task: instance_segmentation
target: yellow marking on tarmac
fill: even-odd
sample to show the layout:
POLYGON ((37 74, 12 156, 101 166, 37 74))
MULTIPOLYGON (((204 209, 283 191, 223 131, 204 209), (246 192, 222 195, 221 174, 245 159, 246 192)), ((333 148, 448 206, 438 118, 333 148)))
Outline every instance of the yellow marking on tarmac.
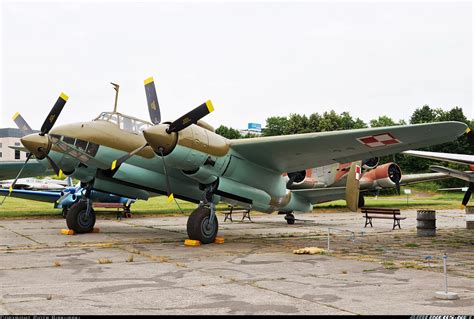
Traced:
POLYGON ((16 119, 20 114, 21 113, 17 112, 13 115, 12 119, 15 121, 16 119))
POLYGON ((209 111, 209 113, 213 112, 214 110, 213 104, 212 104, 211 100, 207 100, 209 101, 205 101, 207 102, 205 103, 209 111))
POLYGON ((150 83, 154 82, 154 81, 153 77, 150 77, 144 80, 144 84, 146 85, 150 83))
POLYGON ((61 98, 66 101, 67 101, 69 97, 64 93, 63 92, 60 94, 60 98, 61 98))
POLYGON ((61 229, 60 234, 65 235, 75 235, 75 234, 74 230, 70 229, 61 229))
POLYGON ((216 236, 214 243, 217 244, 223 244, 225 241, 224 237, 216 236))
POLYGON ((184 245, 187 246, 193 247, 198 246, 202 245, 201 244, 201 242, 197 240, 186 239, 184 242, 184 245))

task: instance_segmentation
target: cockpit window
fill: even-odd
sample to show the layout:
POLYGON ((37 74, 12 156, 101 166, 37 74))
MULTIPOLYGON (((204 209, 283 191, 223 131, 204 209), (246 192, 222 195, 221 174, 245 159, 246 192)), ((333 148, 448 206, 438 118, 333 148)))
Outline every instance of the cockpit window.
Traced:
POLYGON ((99 120, 106 121, 111 123, 116 124, 122 129, 136 134, 142 134, 143 130, 147 128, 152 126, 152 124, 148 122, 129 116, 124 115, 120 113, 103 112, 94 120, 99 120))

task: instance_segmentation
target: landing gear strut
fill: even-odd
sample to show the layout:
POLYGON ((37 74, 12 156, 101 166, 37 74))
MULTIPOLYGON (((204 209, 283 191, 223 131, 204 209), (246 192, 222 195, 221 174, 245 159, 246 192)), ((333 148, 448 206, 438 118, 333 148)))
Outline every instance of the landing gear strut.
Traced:
POLYGON ((212 184, 206 188, 203 201, 199 204, 198 208, 193 211, 189 217, 187 223, 187 231, 189 238, 195 240, 199 240, 203 244, 213 243, 217 235, 218 229, 218 221, 215 212, 215 205, 213 202, 213 198, 214 184, 212 184))
POLYGON ((86 190, 85 198, 79 201, 70 207, 67 213, 66 217, 66 221, 68 228, 73 230, 77 233, 84 233, 91 232, 95 224, 96 218, 95 212, 92 207, 92 202, 90 199, 90 189, 86 190))

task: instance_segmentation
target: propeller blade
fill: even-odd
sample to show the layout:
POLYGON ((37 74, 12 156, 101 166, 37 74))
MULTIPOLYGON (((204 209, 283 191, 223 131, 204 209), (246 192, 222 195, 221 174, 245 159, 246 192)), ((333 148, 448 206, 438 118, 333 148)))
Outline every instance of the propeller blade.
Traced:
POLYGON ((469 188, 466 192, 464 197, 462 201, 462 204, 464 207, 467 206, 468 203, 470 199, 472 192, 469 188))
POLYGON ((62 177, 62 171, 58 166, 48 154, 46 154, 46 157, 51 166, 58 177, 62 177))
POLYGON ((164 170, 165 175, 166 179, 167 192, 168 198, 168 203, 169 203, 174 200, 174 196, 171 190, 169 178, 167 171, 164 157, 162 149, 160 149, 160 155, 162 159, 164 170))
POLYGON ((45 120, 42 126, 40 131, 41 131, 40 135, 44 135, 46 134, 50 131, 57 119, 68 99, 67 95, 63 93, 61 93, 53 107, 48 115, 45 120))
POLYGON ((214 110, 212 103, 209 99, 208 101, 204 103, 199 106, 178 119, 171 123, 167 129, 167 133, 178 132, 184 129, 192 124, 196 124, 198 120, 202 118, 214 110))
POLYGON ((466 131, 466 136, 468 140, 471 147, 474 148, 474 135, 473 131, 469 128, 467 128, 466 131))
POLYGON ((160 123, 161 121, 161 115, 155 86, 153 77, 150 77, 145 80, 144 80, 146 96, 147 100, 148 108, 150 116, 151 122, 156 125, 160 123))
POLYGON ((462 201, 462 205, 463 207, 467 206, 467 205, 469 201, 473 191, 474 191, 474 183, 470 183, 469 188, 468 188, 462 201))
POLYGON ((33 131, 32 129, 20 114, 19 112, 16 112, 13 116, 12 118, 15 123, 18 127, 24 134, 24 135, 28 135, 32 133, 33 133, 33 131))
POLYGON ((23 170, 26 166, 27 163, 33 155, 33 154, 29 153, 23 165, 13 182, 10 186, 8 195, 5 195, 5 196, 0 205, 3 204, 6 199, 12 192, 23 170))
POLYGON ((143 149, 148 146, 148 143, 147 143, 142 146, 123 156, 118 159, 113 161, 111 165, 111 171, 118 170, 119 167, 130 158, 143 149))
POLYGON ((358 209, 359 198, 360 188, 360 182, 361 168, 356 162, 352 162, 350 170, 347 176, 346 189, 346 202, 347 206, 351 211, 356 212, 358 209))

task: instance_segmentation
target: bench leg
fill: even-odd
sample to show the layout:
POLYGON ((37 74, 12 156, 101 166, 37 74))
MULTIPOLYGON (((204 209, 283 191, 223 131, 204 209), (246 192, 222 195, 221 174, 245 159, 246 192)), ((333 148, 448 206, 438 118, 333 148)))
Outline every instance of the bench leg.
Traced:
POLYGON ((232 222, 233 222, 232 218, 232 214, 230 213, 226 213, 225 216, 224 222, 228 219, 232 222))
POLYGON ((249 212, 245 212, 244 214, 243 212, 243 216, 241 221, 243 222, 245 218, 249 219, 250 223, 251 222, 253 221, 251 220, 249 212))
POLYGON ((372 218, 370 217, 366 217, 365 228, 368 224, 369 225, 372 227, 373 227, 372 222, 372 218))
POLYGON ((393 230, 397 227, 396 226, 400 227, 398 228, 401 229, 400 222, 400 220, 398 219, 394 219, 394 222, 392 230, 393 230))

